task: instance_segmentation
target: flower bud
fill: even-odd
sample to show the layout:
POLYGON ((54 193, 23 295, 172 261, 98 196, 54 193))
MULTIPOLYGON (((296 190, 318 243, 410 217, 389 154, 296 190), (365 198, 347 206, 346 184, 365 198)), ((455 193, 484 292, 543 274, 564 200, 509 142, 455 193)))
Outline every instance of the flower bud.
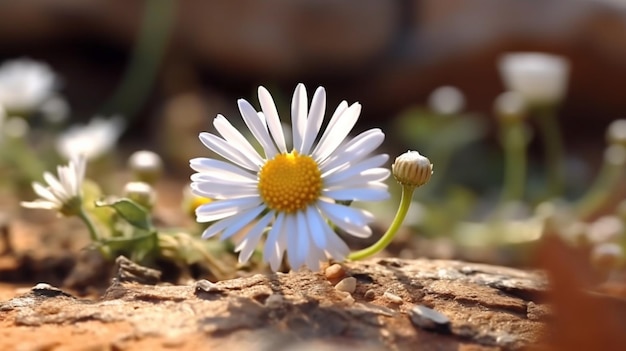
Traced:
POLYGON ((621 119, 613 121, 608 127, 607 130, 607 139, 610 144, 617 144, 626 147, 626 119, 621 119))
POLYGON ((523 96, 517 92, 509 91, 499 94, 494 103, 494 111, 499 120, 504 122, 509 121, 513 122, 521 120, 525 117, 526 111, 526 103, 523 96))
POLYGON ((125 185, 124 192, 124 196, 128 198, 138 204, 148 209, 152 208, 156 202, 156 193, 150 184, 143 182, 130 182, 125 185))
POLYGON ((424 185, 430 180, 433 170, 433 166, 430 162, 429 159, 415 151, 409 151, 397 157, 392 167, 392 172, 395 178, 401 185, 406 186, 418 187, 424 185))
POLYGON ((145 182, 153 185, 161 176, 163 169, 163 164, 160 156, 154 152, 146 150, 142 150, 134 153, 128 158, 128 166, 137 180, 141 182, 145 182))
POLYGON ((183 193, 182 207, 183 211, 187 214, 192 218, 196 219, 195 210, 200 206, 209 203, 212 201, 210 198, 203 197, 193 194, 189 186, 184 188, 183 193))
POLYGON ((465 98, 462 92, 458 88, 450 86, 443 86, 434 90, 430 95, 428 99, 428 105, 430 109, 439 114, 444 115, 452 115, 460 113, 464 107, 465 103, 465 98))

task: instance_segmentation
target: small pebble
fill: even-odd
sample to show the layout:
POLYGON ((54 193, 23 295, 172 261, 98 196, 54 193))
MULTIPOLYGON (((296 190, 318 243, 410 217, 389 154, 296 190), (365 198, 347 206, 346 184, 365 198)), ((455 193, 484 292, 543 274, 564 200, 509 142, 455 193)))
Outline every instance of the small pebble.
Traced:
POLYGON ((326 278, 330 280, 343 278, 345 275, 345 271, 343 267, 341 265, 337 264, 333 264, 331 265, 325 269, 325 274, 326 278))
POLYGON ((339 282, 335 285, 335 289, 341 291, 345 292, 350 293, 350 294, 354 292, 356 288, 356 278, 352 277, 346 277, 339 282))
POLYGON ((197 281, 195 287, 196 291, 211 292, 218 292, 222 290, 216 284, 204 279, 197 281))
POLYGON ((366 291, 364 295, 365 299, 370 300, 374 300, 376 297, 376 292, 372 289, 370 289, 366 291))
POLYGON ((280 306, 284 303, 284 299, 283 295, 275 293, 274 293, 269 296, 268 297, 265 302, 265 306, 271 308, 275 308, 280 306))
POLYGON ((383 297, 387 299, 389 301, 396 304, 401 304, 403 301, 403 299, 399 296, 388 291, 386 291, 383 295, 383 297))
POLYGON ((411 309, 410 313, 410 317, 413 324, 421 328, 429 330, 433 330, 443 332, 450 332, 450 321, 448 317, 441 313, 425 306, 421 305, 417 305, 411 309))
POLYGON ((351 294, 347 292, 341 291, 337 291, 337 295, 341 297, 341 303, 348 305, 353 305, 355 301, 351 294))

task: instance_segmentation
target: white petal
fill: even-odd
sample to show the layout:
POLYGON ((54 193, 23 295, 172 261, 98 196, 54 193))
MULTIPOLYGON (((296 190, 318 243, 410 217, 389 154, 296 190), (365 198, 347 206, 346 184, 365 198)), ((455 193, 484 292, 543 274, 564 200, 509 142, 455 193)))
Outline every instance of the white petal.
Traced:
POLYGON ((32 186, 35 193, 44 199, 49 201, 52 202, 57 203, 60 205, 62 204, 60 200, 46 187, 37 182, 33 182, 32 186))
POLYGON ((306 220, 308 224, 309 228, 309 232, 312 238, 314 243, 318 248, 323 249, 326 247, 327 243, 325 232, 323 227, 328 226, 315 206, 308 206, 306 210, 306 220))
POLYGON ((261 237, 271 220, 275 215, 273 212, 268 212, 252 227, 241 242, 237 246, 235 249, 235 252, 240 252, 238 260, 239 260, 239 263, 244 263, 248 261, 257 247, 261 237))
POLYGON ((287 229, 287 248, 288 260, 292 270, 297 270, 303 265, 306 255, 306 251, 301 252, 300 247, 302 242, 306 242, 306 237, 309 233, 300 231, 306 226, 306 222, 301 225, 297 214, 288 214, 285 218, 285 226, 287 229))
POLYGON ((287 151, 284 134, 278 113, 275 104, 271 95, 262 85, 258 89, 258 96, 261 107, 266 119, 269 130, 277 146, 281 153, 287 153, 287 151))
POLYGON ((356 137, 345 144, 339 147, 333 155, 321 163, 320 166, 323 173, 342 165, 346 163, 351 163, 353 164, 365 157, 378 147, 384 140, 384 133, 379 129, 371 129, 360 134, 356 137))
POLYGON ((22 202, 20 203, 22 207, 34 209, 56 210, 60 209, 61 206, 59 204, 43 200, 37 199, 37 200, 30 202, 22 202))
POLYGON ((223 233, 221 238, 222 240, 227 239, 238 232, 258 217, 258 216, 266 208, 265 204, 257 207, 244 212, 240 213, 236 215, 238 222, 232 225, 226 229, 223 233))
POLYGON ((232 182, 225 181, 221 182, 214 181, 210 182, 194 182, 190 185, 193 193, 200 196, 213 199, 226 198, 248 197, 256 195, 258 196, 258 190, 256 186, 245 186, 241 184, 232 184, 232 182))
POLYGON ((334 173, 324 179, 324 184, 326 188, 330 188, 336 185, 345 183, 348 180, 350 184, 357 183, 381 182, 388 178, 391 173, 387 168, 372 168, 368 165, 364 165, 363 167, 352 166, 340 171, 334 173))
POLYGON ((215 159, 207 158, 195 158, 190 160, 190 167, 196 171, 203 175, 206 174, 226 179, 231 179, 234 181, 238 181, 255 183, 257 182, 257 178, 256 174, 252 174, 237 166, 230 163, 215 159))
MULTIPOLYGON (((339 114, 335 113, 320 140, 316 148, 313 152, 313 158, 318 162, 322 161, 335 151, 338 146, 343 142, 356 123, 359 117, 361 109, 361 104, 355 103, 347 109, 344 108, 339 114)), ((341 107, 341 104, 338 109, 341 107)))
MULTIPOLYGON (((228 233, 229 229, 241 225, 239 224, 247 218, 241 218, 251 213, 255 213, 258 215, 264 208, 264 206, 258 206, 261 207, 261 211, 258 211, 258 208, 253 208, 242 212, 228 218, 223 219, 214 223, 205 230, 202 235, 202 238, 205 239, 212 237, 217 234, 220 233, 226 229, 224 233, 221 238, 222 240, 226 239, 233 234, 228 233)), ((253 218, 239 227, 235 228, 235 232, 240 230, 248 224, 253 218)))
POLYGON ((282 231, 284 231, 284 219, 285 217, 284 212, 279 212, 270 230, 264 246, 263 255, 263 259, 270 264, 271 269, 275 271, 279 268, 282 258, 283 251, 280 246, 279 241, 279 237, 282 231))
POLYGON ((362 176, 367 178, 371 171, 375 180, 379 175, 382 180, 386 179, 391 172, 385 168, 376 168, 384 164, 388 159, 388 155, 384 154, 380 154, 368 158, 359 162, 350 164, 346 167, 342 168, 336 168, 323 174, 324 184, 328 186, 332 186, 336 184, 340 184, 346 181, 351 181, 356 177, 361 178, 362 176))
POLYGON ((308 268, 314 271, 316 271, 320 269, 320 261, 322 261, 326 259, 324 251, 318 248, 311 244, 309 244, 311 248, 309 252, 306 257, 305 264, 308 268))
POLYGON ((292 100, 291 113, 293 140, 293 149, 298 150, 302 150, 302 144, 306 126, 308 107, 308 101, 306 89, 304 85, 301 83, 296 86, 292 100))
POLYGON ((328 245, 326 246, 325 251, 334 259, 339 261, 343 261, 350 251, 350 250, 346 243, 334 232, 333 232, 329 226, 325 226, 324 228, 326 232, 326 237, 328 241, 328 245))
POLYGON ((387 200, 390 196, 390 195, 385 184, 379 184, 375 188, 373 184, 367 187, 361 188, 352 188, 322 191, 322 195, 336 200, 370 201, 378 201, 387 200))
POLYGON ((263 159, 245 137, 222 115, 218 115, 214 120, 213 124, 222 137, 227 141, 232 144, 254 163, 259 166, 264 163, 263 159))
POLYGON ((320 209, 323 215, 329 219, 340 228, 357 237, 366 238, 371 235, 371 230, 367 224, 372 221, 373 218, 371 214, 364 210, 323 201, 318 201, 317 205, 320 209))
POLYGON ((247 197, 214 201, 200 206, 195 210, 197 222, 209 222, 234 215, 241 211, 254 207, 260 204, 262 201, 257 195, 252 197, 247 197))
POLYGON ((199 136, 201 141, 206 147, 228 160, 244 168, 255 171, 260 168, 255 164, 239 150, 225 140, 217 136, 210 133, 202 132, 199 136))
POLYGON ((49 189, 59 201, 64 202, 71 197, 70 195, 57 178, 50 173, 44 171, 43 178, 48 184, 49 189))
POLYGON ((305 131, 303 137, 302 147, 298 151, 302 154, 309 154, 314 141, 317 137, 324 118, 326 103, 326 95, 324 87, 318 87, 312 99, 311 108, 309 112, 305 131))
POLYGON ((266 125, 259 116, 257 112, 249 102, 241 98, 238 102, 239 109, 244 121, 253 135, 259 142, 264 150, 267 159, 271 159, 278 154, 278 152, 271 137, 270 136, 266 125))

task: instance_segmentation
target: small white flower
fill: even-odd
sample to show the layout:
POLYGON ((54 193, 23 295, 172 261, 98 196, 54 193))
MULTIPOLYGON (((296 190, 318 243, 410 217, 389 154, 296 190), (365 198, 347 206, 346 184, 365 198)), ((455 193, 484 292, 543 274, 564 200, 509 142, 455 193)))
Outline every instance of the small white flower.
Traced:
POLYGON ((82 193, 81 189, 85 174, 86 162, 85 157, 79 156, 69 161, 68 166, 57 166, 57 177, 46 171, 43 176, 47 186, 37 182, 33 182, 32 187, 36 194, 41 198, 31 202, 21 202, 22 206, 28 208, 55 210, 66 216, 74 215, 79 213, 82 203, 82 193))
POLYGON ((462 112, 465 105, 465 97, 461 90, 452 86, 441 86, 433 91, 428 98, 428 105, 430 109, 439 114, 444 115, 453 115, 462 112))
POLYGON ((507 89, 521 94, 530 106, 553 104, 560 102, 564 98, 567 88, 569 73, 570 62, 565 58, 560 56, 542 53, 524 52, 520 53, 511 53, 501 56, 498 63, 501 76, 507 89))
POLYGON ((19 113, 24 112, 29 113, 36 110, 49 98, 56 88, 57 82, 57 78, 55 74, 47 64, 30 59, 24 58, 4 62, 0 67, 0 103, 9 111, 13 113, 19 113))
POLYGON ((370 129, 350 140, 345 140, 359 118, 361 104, 355 103, 350 106, 344 101, 339 104, 322 135, 318 139, 326 108, 326 92, 321 86, 316 90, 309 110, 305 85, 299 84, 295 90, 291 105, 293 146, 288 146, 274 102, 269 92, 263 87, 259 87, 258 94, 262 112, 257 112, 247 100, 239 99, 238 106, 244 121, 263 150, 263 155, 259 154, 245 137, 220 114, 215 118, 214 125, 220 136, 201 132, 200 138, 204 145, 228 161, 206 158, 194 158, 189 163, 197 173, 191 176, 193 193, 215 200, 196 209, 197 222, 215 222, 203 232, 203 239, 222 233, 221 239, 229 238, 247 226, 251 225, 246 235, 237 246, 240 263, 248 260, 265 232, 266 227, 271 226, 265 241, 263 256, 273 270, 277 270, 286 250, 291 268, 296 269, 304 265, 314 269, 319 267, 319 262, 329 257, 342 261, 350 249, 330 227, 328 220, 351 235, 363 238, 372 235, 368 225, 375 218, 365 210, 344 205, 339 201, 377 201, 387 199, 389 195, 384 181, 390 174, 389 170, 380 167, 389 159, 386 154, 370 155, 385 140, 381 129, 370 129))
POLYGON ((109 119, 98 117, 93 118, 88 125, 74 125, 58 136, 56 143, 56 148, 60 155, 68 159, 70 159, 78 154, 84 155, 89 160, 97 158, 109 152, 116 144, 118 139, 123 131, 125 126, 125 122, 121 116, 115 116, 109 119))

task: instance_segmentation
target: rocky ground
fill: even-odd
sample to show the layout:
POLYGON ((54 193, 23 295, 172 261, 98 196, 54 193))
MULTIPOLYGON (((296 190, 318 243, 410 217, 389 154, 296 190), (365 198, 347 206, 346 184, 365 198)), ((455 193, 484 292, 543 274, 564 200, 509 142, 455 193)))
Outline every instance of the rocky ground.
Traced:
POLYGON ((144 350, 149 349, 206 350, 222 347, 238 350, 282 350, 319 349, 340 349, 356 347, 368 350, 482 350, 519 349, 542 342, 551 310, 545 303, 546 279, 543 274, 501 267, 444 260, 405 260, 385 258, 330 266, 322 272, 303 271, 265 275, 260 274, 214 283, 202 280, 185 285, 142 285, 132 281, 141 278, 145 272, 124 264, 118 271, 117 277, 101 298, 91 299, 79 298, 47 284, 40 284, 17 293, 10 300, 5 293, 0 307, 0 350, 144 350))

